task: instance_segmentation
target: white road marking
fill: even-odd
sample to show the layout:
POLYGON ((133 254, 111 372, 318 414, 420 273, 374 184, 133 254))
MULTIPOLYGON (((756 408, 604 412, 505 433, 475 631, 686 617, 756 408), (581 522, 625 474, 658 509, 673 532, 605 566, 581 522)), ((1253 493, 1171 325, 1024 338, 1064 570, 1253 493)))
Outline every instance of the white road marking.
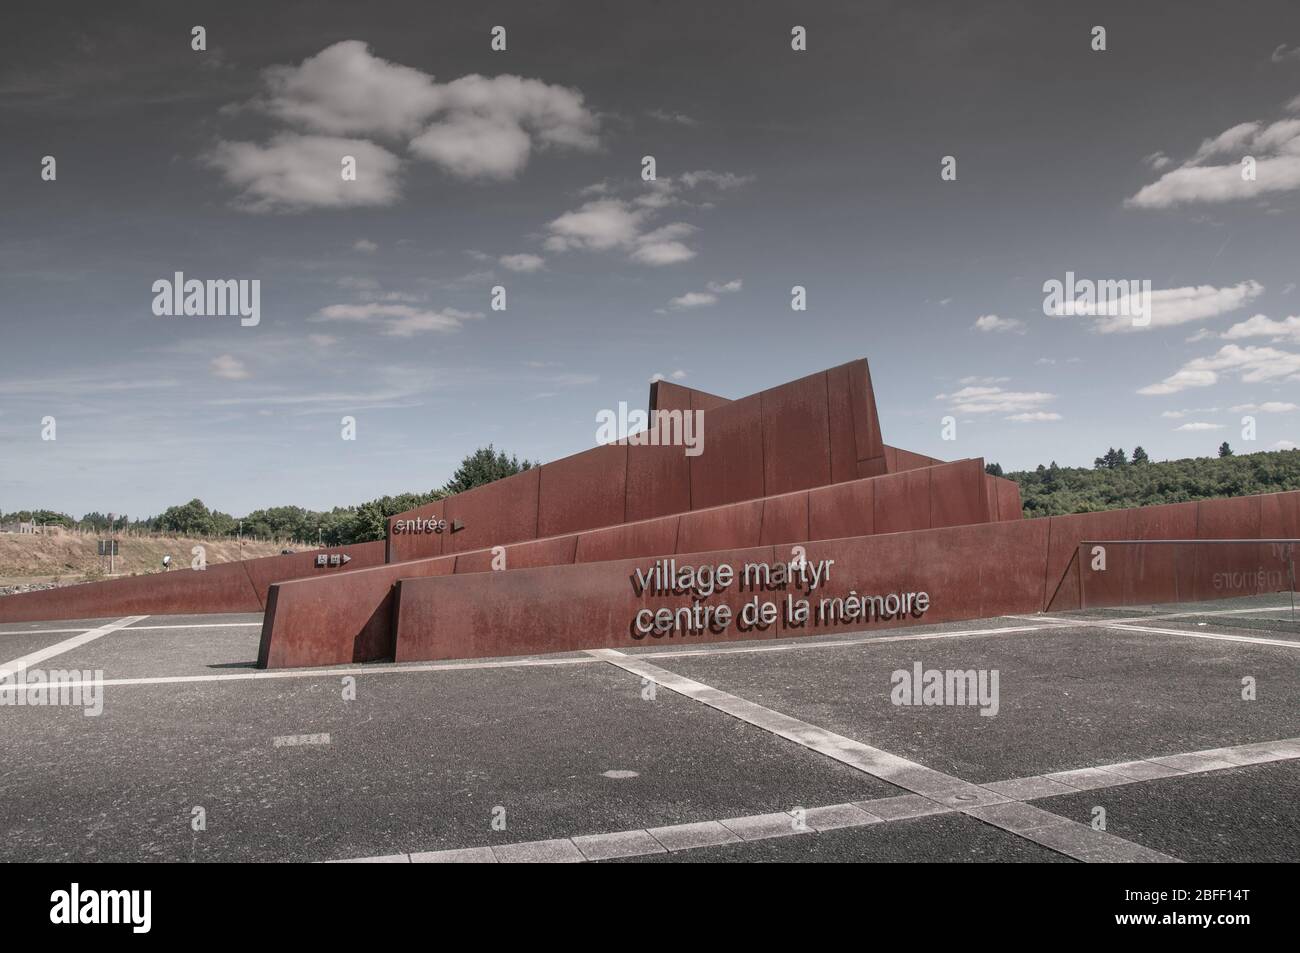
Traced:
MULTIPOLYGON (((966 812, 974 808, 1010 802, 1009 798, 993 791, 762 706, 614 650, 604 649, 588 653, 663 687, 899 787, 921 797, 894 799, 903 810, 930 812, 935 807, 966 812)), ((1050 835, 991 814, 980 820, 1076 859, 1166 860, 1176 863, 1176 858, 1143 848, 1116 836, 1069 820, 1051 821, 1050 835)), ((1041 811, 1045 824, 1056 815, 1041 811)))
MULTIPOLYGON (((871 644, 1034 633, 1063 628, 1110 628, 1260 644, 1300 647, 1300 640, 1292 641, 1156 628, 1144 629, 1135 623, 1158 619, 1205 615, 1223 615, 1275 611, 1283 607, 1260 608, 1179 613, 1109 619, 1083 619, 1009 614, 1003 617, 1033 621, 1034 625, 931 631, 890 636, 874 634, 828 641, 809 641, 795 636, 776 643, 715 643, 693 648, 642 651, 627 658, 662 658, 778 652, 855 647, 871 644)), ((69 687, 99 685, 116 687, 256 680, 272 678, 311 678, 343 675, 396 674, 467 669, 527 667, 592 663, 598 660, 586 657, 530 658, 367 665, 342 665, 297 669, 260 670, 214 675, 135 677, 69 683, 69 687)), ((196 628, 261 627, 261 622, 130 626, 131 631, 196 628)), ((79 629, 0 632, 0 636, 39 633, 83 632, 79 629)))
MULTIPOLYGON (((148 631, 178 629, 207 628, 262 627, 263 621, 249 622, 203 623, 189 624, 165 624, 142 626, 130 626, 132 631, 148 631)), ((85 631, 85 628, 68 628, 48 629, 32 628, 34 629, 0 631, 0 637, 9 636, 37 634, 62 634, 85 631)), ((142 615, 141 619, 148 617, 142 615)))
MULTIPOLYGON (((1100 617, 1093 619, 1063 616, 1052 616, 1044 614, 1008 614, 1003 617, 1030 621, 1055 623, 1064 626, 1083 626, 1103 624, 1132 623, 1169 620, 1192 617, 1215 617, 1270 612, 1290 611, 1290 605, 1215 610, 1211 609, 1173 612, 1169 613, 1151 613, 1143 615, 1122 617, 1100 617)), ((1085 609, 1067 611, 1090 611, 1085 609)))
POLYGON ((3 664, 0 668, 0 680, 9 679, 18 670, 29 668, 38 663, 66 652, 119 630, 148 617, 143 615, 126 617, 98 627, 83 631, 78 635, 38 650, 3 664))
MULTIPOLYGON (((594 664, 604 660, 585 655, 580 657, 551 657, 453 661, 426 663, 385 663, 364 666, 343 665, 308 668, 265 670, 207 675, 132 677, 66 683, 68 687, 105 686, 135 686, 239 681, 275 678, 312 678, 348 675, 399 674, 417 672, 587 664, 594 664)), ((779 645, 757 644, 707 648, 646 652, 630 657, 643 658, 680 657, 718 654, 764 652, 859 646, 872 643, 985 636, 1040 631, 1051 626, 1024 626, 942 632, 917 633, 899 636, 876 636, 816 643, 793 641, 779 645)), ((147 627, 132 627, 132 632, 147 627)))
POLYGON ((1197 632, 1186 630, 1162 628, 1132 624, 1113 623, 1097 626, 1115 631, 1140 632, 1212 640, 1287 647, 1293 649, 1300 649, 1300 639, 1289 640, 1283 639, 1271 639, 1234 635, 1225 633, 1197 632))
POLYGON ((186 624, 165 624, 145 626, 132 626, 130 631, 147 631, 183 629, 220 628, 253 627, 262 628, 263 621, 249 622, 204 623, 186 624))
POLYGON ((128 686, 236 681, 246 680, 331 677, 347 675, 375 675, 446 671, 464 669, 479 669, 567 665, 574 664, 593 664, 600 660, 585 657, 575 658, 547 658, 498 661, 395 664, 386 664, 364 667, 338 666, 304 669, 262 670, 214 675, 141 677, 82 681, 61 683, 69 687, 106 686, 128 686))
MULTIPOLYGON (((1023 802, 1094 789, 1095 783, 1081 789, 1036 776, 988 783, 981 787, 1006 793, 1009 799, 996 804, 951 808, 919 795, 905 795, 758 815, 506 845, 407 853, 332 861, 336 863, 387 862, 504 862, 523 860, 574 859, 566 841, 579 851, 585 861, 673 852, 776 836, 791 834, 808 834, 959 812, 1078 859, 1097 861, 1170 861, 1176 859, 1111 835, 1101 838, 1088 826, 1023 802), (798 810, 803 810, 804 826, 797 825, 798 810)), ((1164 756, 1152 760, 1103 765, 1077 771, 1133 772, 1132 778, 1115 774, 1109 787, 1272 761, 1300 760, 1300 737, 1164 756), (1191 770, 1166 767, 1151 773, 1133 767, 1178 760, 1191 770), (1208 762, 1233 762, 1209 769, 1208 762)))
POLYGON ((874 635, 831 641, 812 642, 793 637, 778 644, 760 644, 752 645, 728 643, 717 643, 692 649, 667 649, 635 653, 629 657, 646 658, 684 657, 741 653, 756 653, 860 646, 868 644, 1013 634, 1042 631, 1054 627, 1046 624, 948 631, 932 631, 891 636, 874 635))

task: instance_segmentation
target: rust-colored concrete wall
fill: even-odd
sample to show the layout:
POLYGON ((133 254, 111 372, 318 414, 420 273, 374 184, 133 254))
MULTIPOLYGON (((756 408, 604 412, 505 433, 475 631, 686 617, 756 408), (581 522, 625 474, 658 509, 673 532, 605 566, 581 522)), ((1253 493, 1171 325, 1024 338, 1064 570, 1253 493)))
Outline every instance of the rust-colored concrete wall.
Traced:
MULTIPOLYGON (((615 560, 584 566, 560 566, 446 579, 412 579, 399 582, 396 658, 406 660, 528 654, 605 647, 622 648, 654 642, 696 642, 818 634, 835 631, 995 617, 1000 614, 1036 612, 1052 601, 1059 608, 1077 607, 1081 541, 1182 537, 1222 538, 1234 528, 1287 537, 1300 519, 1300 493, 1221 500, 1045 519, 1013 520, 804 543, 809 561, 835 560, 828 585, 811 593, 812 619, 799 625, 784 618, 766 629, 638 637, 631 624, 639 610, 689 606, 689 596, 637 594, 632 585, 633 572, 650 568, 652 559, 615 560), (932 605, 927 613, 874 621, 817 619, 821 600, 927 591, 932 605), (1271 514, 1256 523, 1251 513, 1271 514)), ((1178 599, 1205 599, 1269 591, 1283 564, 1279 552, 1263 543, 1239 545, 1251 576, 1238 574, 1231 556, 1218 559, 1210 576, 1190 551, 1196 546, 1107 547, 1108 569, 1103 578, 1086 580, 1088 605, 1129 604, 1178 599)), ((782 546, 762 546, 677 555, 677 564, 710 565, 789 560, 782 546)), ((734 585, 706 602, 738 608, 754 596, 734 585)), ((790 592, 781 589, 763 596, 778 601, 790 592)))
MULTIPOLYGON (((705 411, 702 454, 687 457, 683 447, 618 444, 593 448, 503 480, 395 516, 389 519, 389 561, 396 562, 473 550, 708 508, 882 474, 888 469, 867 362, 860 359, 735 401, 661 380, 651 384, 650 410, 705 411), (397 520, 440 518, 464 521, 465 528, 455 533, 396 534, 392 529, 397 520)), ((933 459, 896 450, 907 456, 911 468, 933 459)))
MULTIPOLYGON (((912 486, 927 497, 914 507, 901 506, 891 522, 894 531, 928 529, 932 510, 940 506, 950 519, 983 520, 983 462, 977 459, 939 465, 927 470, 872 478, 533 541, 523 541, 504 545, 507 573, 524 568, 659 557, 683 553, 749 548, 776 543, 782 559, 790 559, 790 546, 808 541, 875 532, 875 486, 888 482, 912 486), (929 498, 935 492, 950 498, 940 505, 929 498)), ((392 634, 379 637, 383 621, 391 617, 391 588, 401 578, 489 572, 493 561, 490 549, 483 549, 387 566, 382 572, 355 573, 346 588, 312 580, 280 586, 280 594, 269 607, 263 630, 263 661, 272 667, 327 664, 324 660, 359 661, 393 657, 392 634), (282 650, 278 644, 282 633, 309 633, 310 644, 297 641, 282 650), (375 654, 358 657, 361 647, 375 654)))
POLYGON ((314 578, 285 581, 270 586, 259 647, 258 666, 264 668, 318 666, 377 660, 392 657, 393 607, 392 588, 400 578, 453 573, 457 556, 445 556, 413 562, 381 565, 342 574, 332 579, 314 578))
POLYGON ((383 540, 363 544, 234 562, 210 564, 206 570, 185 569, 30 592, 0 597, 0 622, 19 622, 55 619, 97 619, 142 614, 257 612, 265 609, 268 587, 275 581, 307 577, 340 577, 353 569, 383 563, 385 548, 383 540), (347 567, 315 567, 317 553, 349 554, 351 561, 347 567))
POLYGON ((727 398, 667 381, 651 381, 648 405, 648 410, 702 410, 706 411, 731 402, 727 398))
POLYGON ((1017 520, 1023 518, 1023 508, 1019 486, 1014 481, 994 476, 993 481, 998 502, 998 520, 1017 520))
MULTIPOLYGON (((807 543, 809 561, 835 560, 828 586, 808 593, 814 616, 805 624, 794 624, 781 617, 770 626, 745 629, 734 623, 722 632, 637 637, 632 625, 638 610, 690 606, 690 595, 638 594, 631 583, 636 570, 648 570, 650 560, 621 560, 582 567, 565 566, 455 578, 422 578, 399 582, 396 658, 400 661, 519 655, 606 647, 625 648, 656 642, 691 643, 820 634, 841 630, 908 625, 1038 610, 1043 600, 1043 569, 1047 546, 1047 520, 1034 520, 807 543), (852 592, 871 595, 927 590, 933 600, 927 613, 868 624, 816 619, 820 599, 842 599, 852 592)), ((678 565, 733 565, 739 572, 745 563, 788 560, 780 549, 766 546, 677 556, 678 565)), ((795 589, 783 588, 757 594, 734 583, 723 593, 704 601, 710 605, 726 604, 736 613, 757 595, 764 601, 782 602, 795 589)))
POLYGON ((1048 564, 1048 608, 1054 611, 1090 606, 1129 605, 1221 598, 1245 593, 1213 587, 1214 573, 1250 574, 1273 565, 1267 547, 1254 545, 1235 547, 1106 546, 1106 573, 1091 570, 1092 557, 1080 543, 1111 540, 1296 538, 1300 490, 1286 493, 1227 498, 1051 518, 1048 564))

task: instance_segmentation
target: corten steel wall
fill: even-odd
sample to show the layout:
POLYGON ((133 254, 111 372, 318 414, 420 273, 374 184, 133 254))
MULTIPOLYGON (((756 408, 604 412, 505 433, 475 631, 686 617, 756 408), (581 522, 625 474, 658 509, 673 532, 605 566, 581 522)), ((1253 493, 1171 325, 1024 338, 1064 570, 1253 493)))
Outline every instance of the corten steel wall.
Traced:
MULTIPOLYGON (((1269 543, 1162 544, 1156 545, 1104 544, 1105 570, 1093 569, 1093 541, 1122 537, 1107 533, 1081 541, 1062 584, 1063 598, 1076 599, 1083 608, 1162 602, 1203 601, 1290 590, 1287 557, 1280 547, 1269 543)), ((1274 494, 1204 501, 1132 511, 1132 521, 1124 528, 1127 539, 1212 540, 1261 538, 1296 539, 1300 536, 1300 491, 1274 494)))
MULTIPOLYGON (((507 572, 534 567, 665 556, 682 553, 779 544, 788 559, 790 544, 886 531, 925 529, 985 521, 988 508, 983 460, 976 458, 916 471, 882 476, 540 540, 504 545, 507 572), (908 492, 925 498, 914 502, 907 499, 908 492)), ((391 564, 327 580, 297 580, 273 587, 264 622, 259 664, 268 667, 286 667, 372 660, 393 657, 392 588, 399 579, 491 571, 492 550, 482 550, 391 564)))
MULTIPOLYGON (((733 401, 663 382, 652 385, 651 409, 706 411, 702 454, 688 458, 683 447, 635 446, 625 442, 598 447, 389 518, 388 561, 395 562, 473 550, 739 502, 886 473, 888 469, 867 362, 862 359, 733 401), (392 532, 395 521, 417 518, 438 518, 465 523, 461 531, 412 535, 392 532)), ((929 458, 911 455, 913 465, 929 458)))
MULTIPOLYGON (((828 587, 810 592, 814 618, 804 625, 789 625, 781 617, 768 627, 743 630, 735 623, 722 633, 635 638, 633 623, 638 610, 690 606, 690 595, 637 594, 632 584, 633 572, 648 569, 647 559, 618 560, 589 566, 562 566, 467 576, 401 580, 397 594, 397 661, 519 655, 596 648, 626 648, 640 645, 773 638, 936 622, 1037 610, 1043 602, 1043 569, 1047 547, 1047 521, 1039 519, 807 543, 809 561, 835 560, 828 587), (925 615, 875 623, 815 623, 819 599, 844 598, 851 590, 869 595, 928 590, 933 600, 925 615)), ((733 565, 739 572, 745 563, 789 560, 782 547, 757 547, 679 555, 678 565, 733 565)), ((756 595, 764 601, 781 601, 795 590, 776 589, 760 594, 734 584, 707 602, 729 605, 735 613, 756 595)))
POLYGON ((268 588, 275 581, 306 577, 341 576, 348 574, 340 567, 316 568, 315 557, 318 553, 345 553, 353 558, 347 569, 383 563, 384 552, 383 540, 350 546, 233 562, 211 564, 205 571, 186 569, 23 593, 0 598, 0 622, 19 622, 55 619, 91 619, 140 614, 259 612, 265 608, 268 588))
MULTIPOLYGON (((446 578, 403 579, 397 587, 397 660, 403 661, 514 655, 645 644, 779 637, 990 617, 1002 614, 1040 611, 1048 602, 1057 608, 1078 607, 1077 549, 1082 538, 1162 538, 1192 528, 1200 539, 1243 535, 1294 537, 1300 516, 1300 492, 1266 496, 1218 500, 1076 516, 1006 521, 805 543, 809 561, 836 560, 827 586, 812 593, 814 612, 820 599, 926 590, 931 596, 931 609, 924 616, 865 623, 858 621, 793 626, 782 620, 763 630, 634 638, 633 623, 637 610, 689 606, 689 596, 636 595, 631 573, 649 568, 649 559, 616 560, 588 566, 560 566, 446 578)), ((1132 562, 1120 570, 1133 576, 1117 581, 1116 598, 1149 603, 1169 596, 1172 590, 1166 571, 1177 572, 1177 566, 1150 565, 1141 574, 1132 562)), ((710 565, 789 560, 783 547, 773 546, 678 555, 679 564, 710 565)), ((737 607, 754 595, 734 587, 710 602, 737 607)))
MULTIPOLYGON (((1047 575, 1054 582, 1047 601, 1051 611, 1082 607, 1081 582, 1084 572, 1097 576, 1090 568, 1091 558, 1080 562, 1080 543, 1111 540, 1296 538, 1300 525, 1300 491, 1199 501, 1052 518, 1047 575)), ((1141 552, 1124 555, 1122 546, 1107 547, 1107 573, 1117 573, 1105 579, 1089 579, 1090 604, 1140 604, 1177 601, 1186 597, 1189 570, 1179 564, 1189 556, 1173 547, 1138 547, 1141 552)), ((1245 572, 1258 568, 1266 555, 1251 547, 1238 547, 1236 552, 1214 553, 1214 547, 1189 547, 1193 562, 1192 576, 1213 570, 1245 572)), ((1221 597, 1202 588, 1192 590, 1191 599, 1221 597)))

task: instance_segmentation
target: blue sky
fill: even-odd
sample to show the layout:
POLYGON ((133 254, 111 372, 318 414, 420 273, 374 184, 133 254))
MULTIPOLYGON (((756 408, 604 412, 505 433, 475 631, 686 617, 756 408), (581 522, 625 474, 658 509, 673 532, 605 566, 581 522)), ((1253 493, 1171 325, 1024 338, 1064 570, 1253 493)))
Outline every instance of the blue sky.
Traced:
POLYGON ((31 507, 149 514, 196 496, 229 513, 288 503, 321 508, 442 484, 463 455, 485 443, 546 461, 592 446, 599 409, 643 405, 654 374, 734 398, 862 355, 870 359, 886 442, 949 459, 979 455, 1013 469, 1050 461, 1085 466, 1109 446, 1144 445, 1154 459, 1209 454, 1226 438, 1240 453, 1300 442, 1300 335, 1296 219, 1300 186, 1300 9, 1283 2, 1252 3, 1249 15, 1221 4, 869 4, 604 4, 279 4, 257 15, 198 4, 61 5, 19 15, 3 41, 0 251, 0 511, 31 507), (1043 282, 1078 278, 1150 280, 1155 310, 1150 327, 1109 330, 1105 316, 1045 316, 1043 282), (261 320, 153 315, 151 284, 174 274, 261 281, 261 320), (358 180, 344 183, 335 171, 342 152, 359 157, 358 180), (807 287, 808 311, 790 310, 791 286, 807 287), (807 51, 790 50, 791 26, 807 27, 807 51), (507 51, 490 50, 491 27, 506 26, 507 51), (356 417, 357 440, 340 440, 342 416, 356 417), (1243 415, 1257 418, 1257 441, 1241 440, 1243 415), (192 25, 205 25, 207 50, 191 49, 192 25), (507 288, 507 311, 488 306, 495 285, 507 288), (42 417, 56 417, 57 441, 41 440, 42 417), (642 156, 655 156, 657 181, 642 181, 642 156), (1106 51, 1090 49, 1093 26, 1106 26, 1106 51), (956 157, 956 180, 940 179, 942 157, 956 157), (940 439, 946 415, 958 420, 956 441, 940 439), (56 180, 41 179, 43 156, 57 158, 56 180), (1243 156, 1257 160, 1255 181, 1240 178, 1243 156))

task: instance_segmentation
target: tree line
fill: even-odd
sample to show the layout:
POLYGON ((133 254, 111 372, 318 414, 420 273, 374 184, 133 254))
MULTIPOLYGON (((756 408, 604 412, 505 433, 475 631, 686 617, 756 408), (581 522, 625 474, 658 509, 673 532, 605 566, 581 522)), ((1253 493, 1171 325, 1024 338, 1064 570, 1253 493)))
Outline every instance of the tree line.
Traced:
POLYGON ((1154 462, 1139 445, 1130 456, 1122 449, 1109 448, 1106 454, 1095 459, 1093 468, 1059 467, 1055 461, 1032 470, 1004 472, 996 463, 985 468, 990 472, 1010 479, 1019 484, 1025 517, 1059 515, 1300 489, 1300 450, 1265 451, 1237 456, 1226 442, 1219 447, 1219 457, 1203 457, 1154 462))
MULTIPOLYGON (((1267 451, 1237 456, 1225 441, 1217 456, 1154 462, 1140 445, 1131 452, 1110 447, 1091 467, 1060 467, 1055 461, 1032 470, 1005 472, 996 462, 986 465, 987 472, 1010 479, 1019 484, 1025 517, 1037 517, 1300 489, 1300 450, 1267 451)), ((238 517, 207 507, 199 498, 167 509, 160 514, 136 520, 121 514, 111 524, 106 514, 92 511, 78 520, 67 514, 46 510, 29 510, 0 514, 0 524, 26 520, 101 533, 114 531, 157 533, 213 538, 240 534, 246 537, 308 544, 341 545, 383 539, 391 516, 539 465, 488 446, 466 456, 449 481, 440 488, 380 497, 358 505, 315 511, 296 506, 266 507, 238 517)))
POLYGON ((26 510, 0 514, 0 523, 35 521, 42 524, 101 533, 156 533, 209 538, 242 536, 255 539, 290 541, 306 544, 343 545, 385 538, 388 517, 531 468, 537 463, 498 451, 491 443, 465 457, 449 481, 441 487, 427 491, 388 495, 356 505, 316 511, 290 505, 259 509, 239 517, 210 508, 199 499, 169 507, 160 514, 139 519, 119 514, 110 522, 107 514, 91 511, 78 520, 68 514, 47 510, 26 510))

